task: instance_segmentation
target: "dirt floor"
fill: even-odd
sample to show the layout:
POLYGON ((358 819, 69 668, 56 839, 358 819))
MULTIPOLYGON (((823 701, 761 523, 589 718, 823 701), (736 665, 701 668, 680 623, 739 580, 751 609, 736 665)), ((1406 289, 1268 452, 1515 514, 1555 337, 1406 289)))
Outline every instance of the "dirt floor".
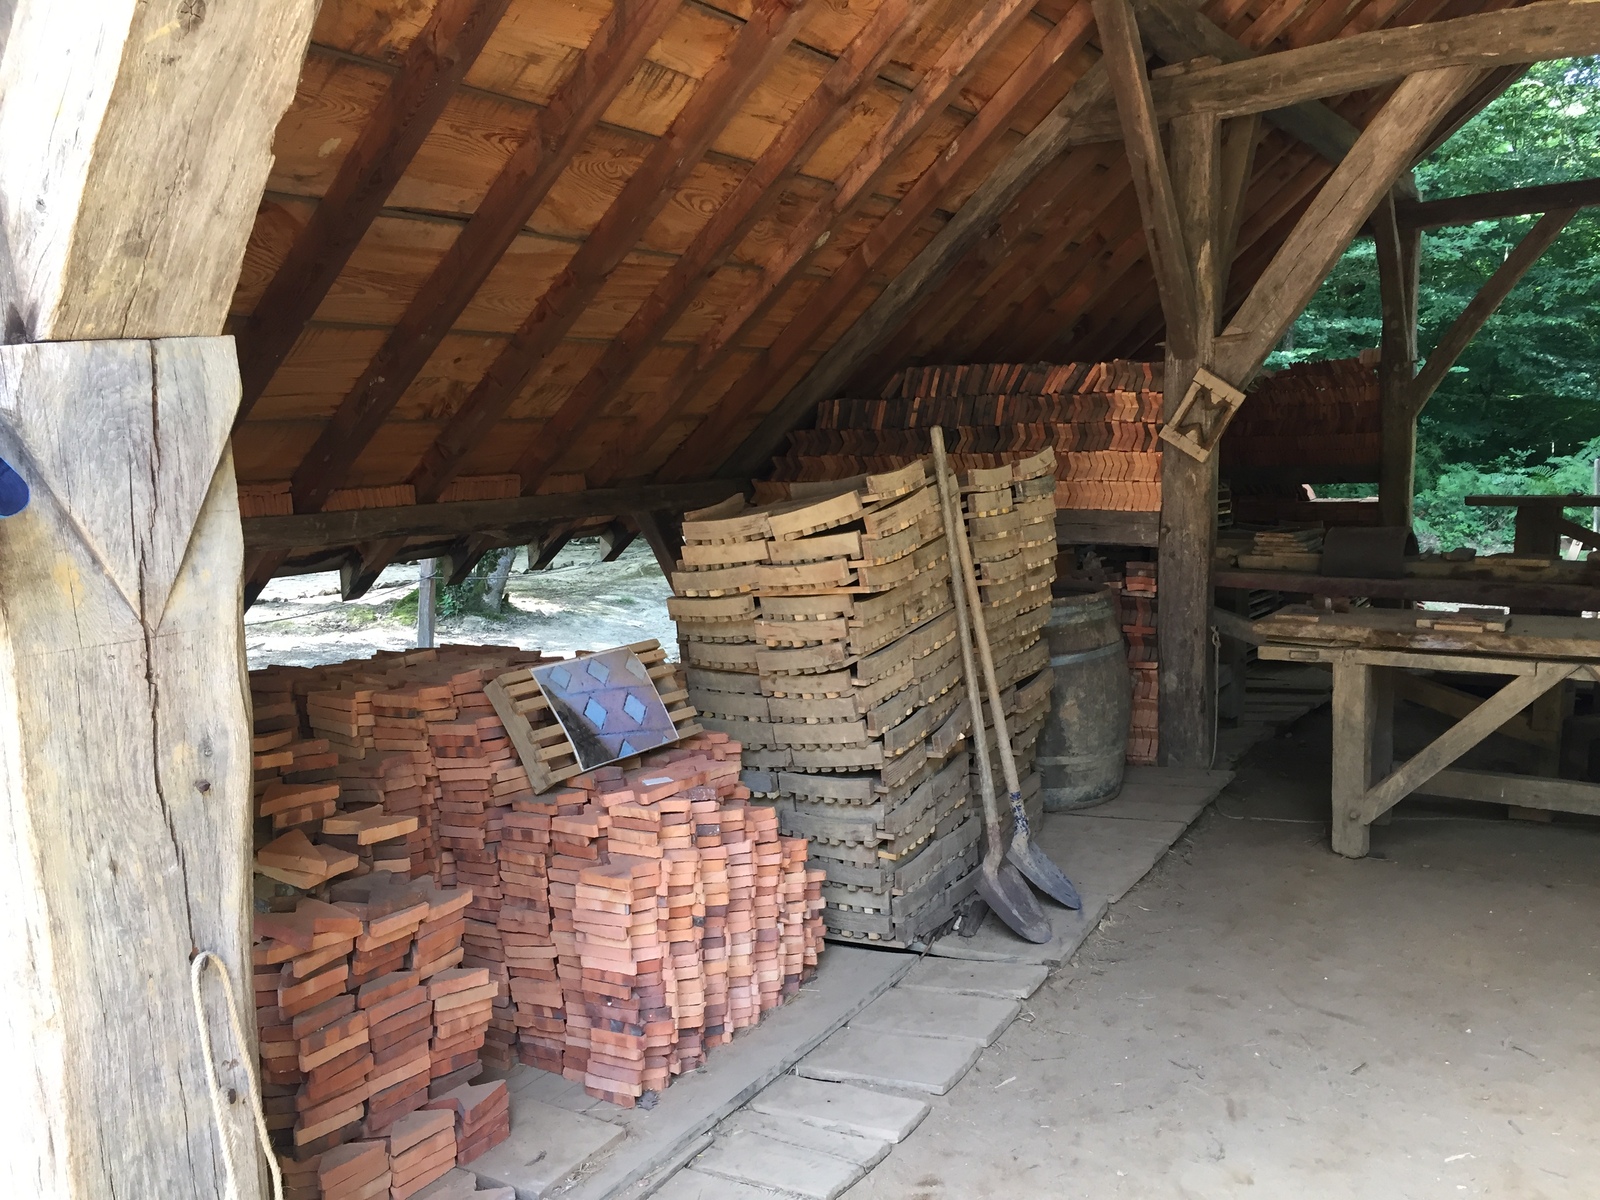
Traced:
MULTIPOLYGON (((525 573, 526 555, 520 552, 507 587, 508 609, 499 619, 476 616, 438 619, 436 642, 512 645, 554 653, 603 649, 655 637, 677 658, 676 635, 664 603, 671 590, 646 544, 636 540, 615 563, 601 563, 597 539, 572 542, 546 571, 525 573)), ((251 669, 270 664, 314 665, 366 657, 379 650, 402 650, 416 646, 414 615, 401 621, 391 613, 397 603, 417 589, 418 565, 413 563, 389 567, 363 599, 348 603, 340 602, 337 572, 274 579, 245 615, 247 653, 251 669)))
POLYGON ((1470 1196, 1586 1200, 1600 1194, 1600 827, 1576 823, 1537 825, 1414 801, 1373 834, 1374 855, 1360 862, 1334 858, 1326 843, 1329 718, 1326 708, 1249 755, 1233 784, 1165 861, 1123 900, 1071 964, 1052 977, 956 1090, 940 1099, 913 1141, 849 1192, 850 1200, 1108 1197, 1432 1198, 1470 1196))

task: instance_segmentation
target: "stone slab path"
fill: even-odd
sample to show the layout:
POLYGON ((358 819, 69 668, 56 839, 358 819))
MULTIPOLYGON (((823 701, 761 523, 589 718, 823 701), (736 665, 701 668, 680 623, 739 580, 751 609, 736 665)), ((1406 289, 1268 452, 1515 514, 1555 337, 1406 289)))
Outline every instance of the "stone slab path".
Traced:
POLYGON ((1232 772, 1131 768, 1120 797, 1095 809, 1047 817, 1037 843, 1073 878, 1084 898, 1084 912, 1074 913, 1045 902, 1056 936, 1044 947, 1024 943, 991 916, 970 939, 952 935, 941 940, 811 1051, 682 1157, 683 1167, 627 1191, 628 1200, 832 1200, 846 1192, 914 1131, 930 1107, 920 1096, 943 1094, 961 1081, 1057 965, 1071 957, 1104 915, 1150 870, 1231 779, 1232 772))

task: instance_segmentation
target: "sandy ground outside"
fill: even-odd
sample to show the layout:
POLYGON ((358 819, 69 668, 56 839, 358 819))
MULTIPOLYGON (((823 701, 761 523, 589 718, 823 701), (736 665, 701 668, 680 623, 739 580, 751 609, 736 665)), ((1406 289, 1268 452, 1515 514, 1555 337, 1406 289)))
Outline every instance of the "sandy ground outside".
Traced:
POLYGON ((1247 757, 1234 784, 1082 949, 1033 996, 1016 1022, 906 1143, 848 1193, 850 1200, 967 1200, 971 1198, 1353 1198, 1514 1197, 1520 1200, 1576 1200, 1600 1194, 1600 828, 1572 822, 1541 825, 1460 815, 1413 801, 1373 834, 1374 855, 1358 862, 1335 858, 1327 847, 1328 715, 1326 708, 1247 757))
MULTIPOLYGON (((510 645, 560 654, 604 649, 655 637, 677 659, 676 635, 664 603, 671 590, 645 543, 636 540, 615 563, 599 563, 599 541, 588 539, 571 543, 545 572, 525 573, 526 556, 520 553, 506 589, 510 607, 502 620, 473 616, 437 621, 436 642, 510 645)), ((338 573, 323 573, 274 579, 245 615, 246 648, 251 669, 271 664, 316 665, 366 657, 379 650, 401 650, 415 647, 415 621, 400 621, 389 615, 395 604, 417 588, 418 564, 391 566, 361 601, 340 602, 338 573)))

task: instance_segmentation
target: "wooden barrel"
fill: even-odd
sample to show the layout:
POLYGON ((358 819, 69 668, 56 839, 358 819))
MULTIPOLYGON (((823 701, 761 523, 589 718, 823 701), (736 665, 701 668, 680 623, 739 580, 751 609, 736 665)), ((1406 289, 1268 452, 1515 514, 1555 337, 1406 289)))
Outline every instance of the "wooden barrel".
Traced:
POLYGON ((1038 759, 1045 810, 1062 811, 1088 807, 1114 798, 1122 787, 1131 705, 1131 679, 1116 608, 1109 594, 1100 589, 1083 589, 1055 597, 1045 632, 1054 676, 1051 712, 1042 736, 1038 759))

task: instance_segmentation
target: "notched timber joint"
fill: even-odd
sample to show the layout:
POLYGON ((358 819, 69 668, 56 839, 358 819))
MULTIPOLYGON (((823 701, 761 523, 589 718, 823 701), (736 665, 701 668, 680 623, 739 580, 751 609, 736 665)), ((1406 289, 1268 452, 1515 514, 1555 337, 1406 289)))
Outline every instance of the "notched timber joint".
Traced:
POLYGON ((1177 411, 1159 432, 1160 438, 1203 464, 1209 460, 1228 425, 1245 399, 1245 393, 1205 368, 1200 368, 1191 382, 1177 411))

